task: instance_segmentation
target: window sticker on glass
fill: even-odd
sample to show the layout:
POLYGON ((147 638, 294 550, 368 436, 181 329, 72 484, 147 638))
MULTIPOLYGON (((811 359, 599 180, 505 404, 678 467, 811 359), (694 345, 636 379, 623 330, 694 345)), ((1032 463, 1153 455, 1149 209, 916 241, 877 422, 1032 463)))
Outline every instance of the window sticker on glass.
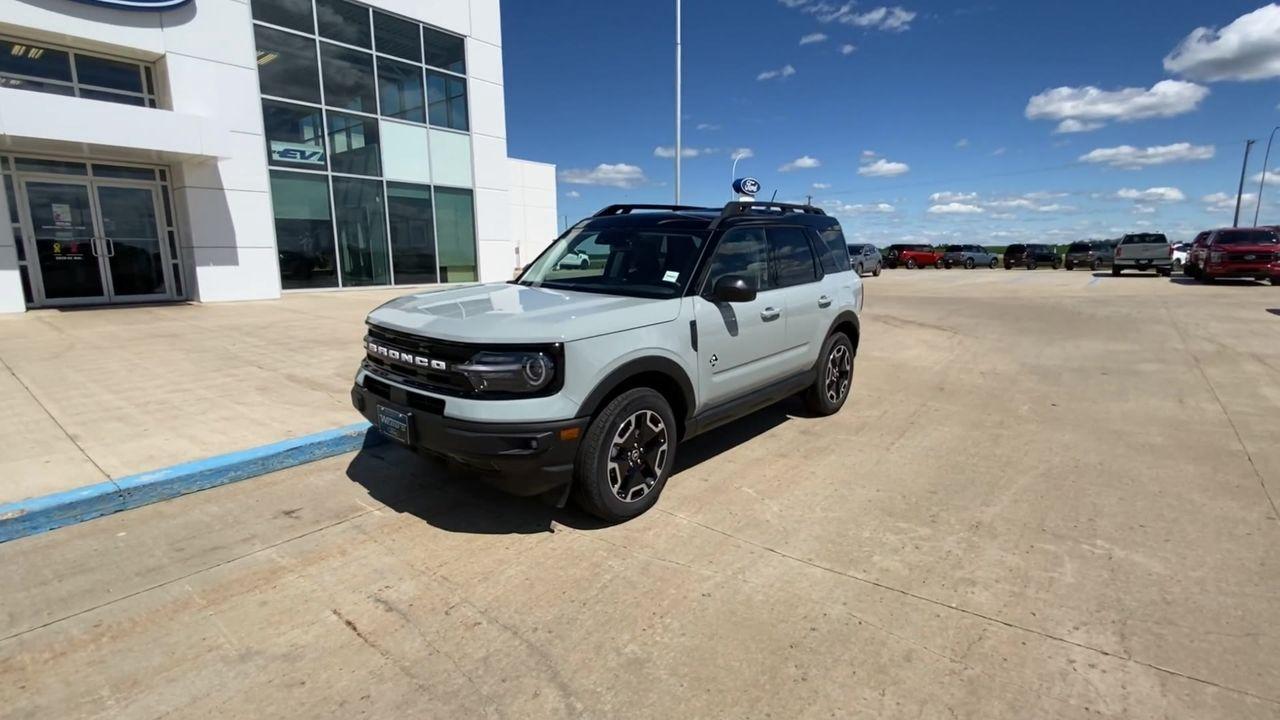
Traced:
POLYGON ((663 282, 676 283, 679 279, 680 273, 676 271, 666 271, 663 276, 663 282))

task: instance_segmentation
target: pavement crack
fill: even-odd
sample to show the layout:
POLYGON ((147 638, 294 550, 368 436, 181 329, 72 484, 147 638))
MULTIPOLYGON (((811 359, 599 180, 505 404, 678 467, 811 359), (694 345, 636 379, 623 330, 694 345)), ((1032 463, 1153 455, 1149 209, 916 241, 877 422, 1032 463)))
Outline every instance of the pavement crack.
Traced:
MULTIPOLYGON (((933 605, 946 610, 958 612, 1015 630, 1027 633, 1111 658, 1136 664, 1152 670, 1251 698, 1280 707, 1280 699, 1264 696, 1247 690, 1226 685, 1155 664, 1022 625, 974 610, 938 600, 797 556, 767 545, 731 533, 679 514, 659 508, 653 510, 728 538, 757 548, 793 562, 797 562, 823 572, 832 574, 933 605)), ((931 650, 929 651, 944 657, 948 657, 931 650)))
POLYGON ((117 486, 115 490, 119 491, 119 487, 110 476, 94 459, 80 443, 62 424, 58 419, 44 404, 34 391, 1 357, 0 364, 27 393, 27 394, 64 435, 77 449, 88 462, 100 473, 105 480, 117 486))
POLYGON ((335 608, 331 608, 330 613, 339 620, 359 639, 393 667, 403 676, 411 682, 421 692, 427 693, 431 690, 397 659, 397 658, 373 641, 361 631, 354 621, 344 615, 335 608))

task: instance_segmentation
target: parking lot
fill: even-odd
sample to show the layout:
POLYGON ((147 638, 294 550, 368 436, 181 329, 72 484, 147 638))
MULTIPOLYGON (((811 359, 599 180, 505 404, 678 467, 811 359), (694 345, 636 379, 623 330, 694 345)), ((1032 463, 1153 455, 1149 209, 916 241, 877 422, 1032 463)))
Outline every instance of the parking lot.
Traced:
POLYGON ((1280 703, 1280 288, 1246 282, 1199 285, 1134 273, 893 270, 868 280, 853 398, 834 418, 808 418, 797 401, 784 403, 689 442, 656 510, 621 526, 603 527, 583 514, 498 494, 395 447, 381 446, 0 545, 0 703, 6 717, 457 717, 1276 718, 1280 703))

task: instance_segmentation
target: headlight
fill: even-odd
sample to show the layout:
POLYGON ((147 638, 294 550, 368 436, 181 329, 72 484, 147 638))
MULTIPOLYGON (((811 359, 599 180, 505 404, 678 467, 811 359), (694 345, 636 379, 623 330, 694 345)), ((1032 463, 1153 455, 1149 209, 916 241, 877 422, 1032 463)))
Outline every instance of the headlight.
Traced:
POLYGON ((481 351, 464 364, 456 366, 457 370, 465 375, 477 392, 486 393, 534 393, 547 387, 555 376, 556 369, 554 359, 546 353, 534 351, 481 351))

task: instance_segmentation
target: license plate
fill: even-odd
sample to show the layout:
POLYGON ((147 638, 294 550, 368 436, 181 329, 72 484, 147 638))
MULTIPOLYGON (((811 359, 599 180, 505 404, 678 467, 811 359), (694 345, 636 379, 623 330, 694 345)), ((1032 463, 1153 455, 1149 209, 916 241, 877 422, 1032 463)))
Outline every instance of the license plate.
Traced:
POLYGON ((409 443, 409 439, 411 417, 409 414, 379 405, 377 411, 378 428, 381 433, 392 439, 402 443, 409 443))
POLYGON ((1244 258, 1245 261, 1252 261, 1256 260, 1256 256, 1254 255, 1245 255, 1244 258))
POLYGON ((1151 263, 1151 260, 1147 259, 1142 259, 1138 260, 1138 265, 1147 265, 1151 263))

